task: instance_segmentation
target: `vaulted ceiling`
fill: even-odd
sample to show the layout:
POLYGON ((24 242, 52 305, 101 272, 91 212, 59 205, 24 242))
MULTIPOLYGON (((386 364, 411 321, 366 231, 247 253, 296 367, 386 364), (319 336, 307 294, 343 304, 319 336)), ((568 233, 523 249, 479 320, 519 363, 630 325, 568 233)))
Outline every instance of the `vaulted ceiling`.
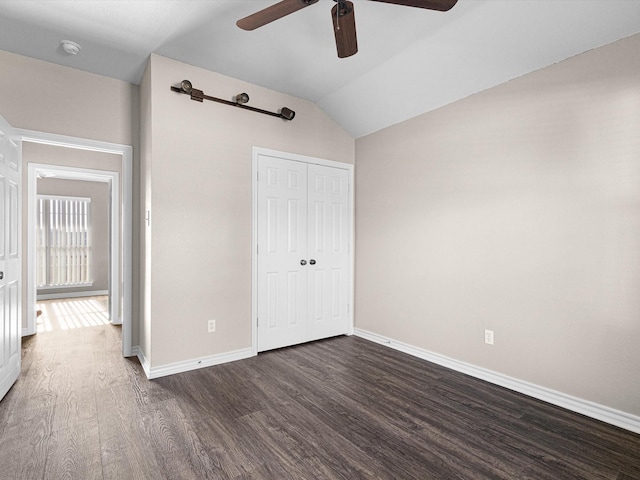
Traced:
POLYGON ((139 84, 150 52, 152 52, 315 102, 355 138, 367 134, 583 52, 640 32, 640 0, 461 0, 447 13, 363 0, 354 0, 359 52, 350 58, 337 59, 330 11, 335 2, 325 0, 251 32, 236 28, 235 21, 277 2, 271 0, 0 0, 0 49, 139 84), (80 53, 72 57, 63 51, 59 41, 69 39, 82 46, 80 53))

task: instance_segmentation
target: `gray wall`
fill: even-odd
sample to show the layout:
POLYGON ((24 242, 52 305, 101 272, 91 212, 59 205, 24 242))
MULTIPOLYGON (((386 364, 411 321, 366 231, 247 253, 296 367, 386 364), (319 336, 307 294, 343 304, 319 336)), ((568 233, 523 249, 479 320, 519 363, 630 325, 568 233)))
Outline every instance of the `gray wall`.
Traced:
POLYGON ((91 199, 91 235, 92 247, 90 253, 90 261, 92 277, 92 286, 58 289, 50 288, 38 290, 38 294, 55 294, 59 293, 70 294, 78 292, 109 290, 109 203, 110 199, 109 184, 102 182, 98 182, 71 180, 66 180, 51 178, 43 178, 37 180, 37 194, 42 195, 47 195, 83 197, 91 199))
POLYGON ((430 351, 635 415, 640 415, 640 92, 640 34, 530 74, 356 141, 356 327, 430 351), (495 330, 495 346, 484 345, 484 329, 495 330))

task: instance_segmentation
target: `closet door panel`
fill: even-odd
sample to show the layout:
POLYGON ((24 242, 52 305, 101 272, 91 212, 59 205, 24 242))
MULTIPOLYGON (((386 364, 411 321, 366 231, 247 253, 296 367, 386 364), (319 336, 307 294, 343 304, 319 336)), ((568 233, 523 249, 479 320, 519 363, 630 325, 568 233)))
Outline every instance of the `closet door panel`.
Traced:
POLYGON ((307 317, 307 268, 300 262, 307 257, 307 166, 303 163, 272 157, 260 157, 258 164, 258 291, 257 298, 258 320, 258 351, 273 349, 308 341, 307 317))
POLYGON ((348 303, 350 287, 349 268, 349 205, 348 172, 342 169, 310 164, 308 168, 308 213, 309 294, 309 341, 347 333, 349 329, 349 320, 348 303))

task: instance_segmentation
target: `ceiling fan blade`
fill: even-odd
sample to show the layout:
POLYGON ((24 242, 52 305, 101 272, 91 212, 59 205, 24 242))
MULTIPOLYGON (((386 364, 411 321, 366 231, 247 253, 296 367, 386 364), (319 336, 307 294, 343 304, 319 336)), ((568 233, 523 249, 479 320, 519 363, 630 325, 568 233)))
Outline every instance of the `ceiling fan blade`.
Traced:
POLYGON ((306 7, 318 2, 320 0, 281 0, 281 1, 273 5, 237 21, 235 25, 244 30, 253 30, 272 22, 306 7))
POLYGON ((375 1, 419 8, 441 11, 448 11, 456 4, 458 0, 371 0, 375 1))
POLYGON ((343 58, 354 55, 358 50, 353 2, 340 0, 331 10, 337 49, 338 57, 343 58))

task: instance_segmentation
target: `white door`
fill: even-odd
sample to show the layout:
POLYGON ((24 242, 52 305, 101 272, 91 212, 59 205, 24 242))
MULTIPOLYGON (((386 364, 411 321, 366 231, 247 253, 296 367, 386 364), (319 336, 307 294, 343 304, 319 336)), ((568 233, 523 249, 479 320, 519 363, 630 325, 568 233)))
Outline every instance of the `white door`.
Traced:
POLYGON ((350 235, 348 171, 341 169, 309 164, 308 169, 308 252, 309 259, 308 310, 309 341, 347 333, 349 322, 348 302, 350 289, 349 259, 349 241, 350 235))
POLYGON ((20 370, 21 355, 20 348, 20 289, 21 285, 20 278, 20 202, 21 143, 16 133, 4 119, 0 116, 0 273, 0 400, 4 397, 18 377, 20 370))
POLYGON ((270 157, 260 157, 258 166, 258 350, 263 351, 303 342, 307 340, 306 304, 307 268, 301 263, 306 263, 307 227, 307 164, 270 157))
POLYGON ((348 301, 350 289, 349 263, 350 221, 349 211, 348 174, 347 170, 262 155, 258 159, 257 215, 258 245, 257 268, 257 313, 258 317, 257 350, 263 351, 347 333, 349 329, 348 301))

